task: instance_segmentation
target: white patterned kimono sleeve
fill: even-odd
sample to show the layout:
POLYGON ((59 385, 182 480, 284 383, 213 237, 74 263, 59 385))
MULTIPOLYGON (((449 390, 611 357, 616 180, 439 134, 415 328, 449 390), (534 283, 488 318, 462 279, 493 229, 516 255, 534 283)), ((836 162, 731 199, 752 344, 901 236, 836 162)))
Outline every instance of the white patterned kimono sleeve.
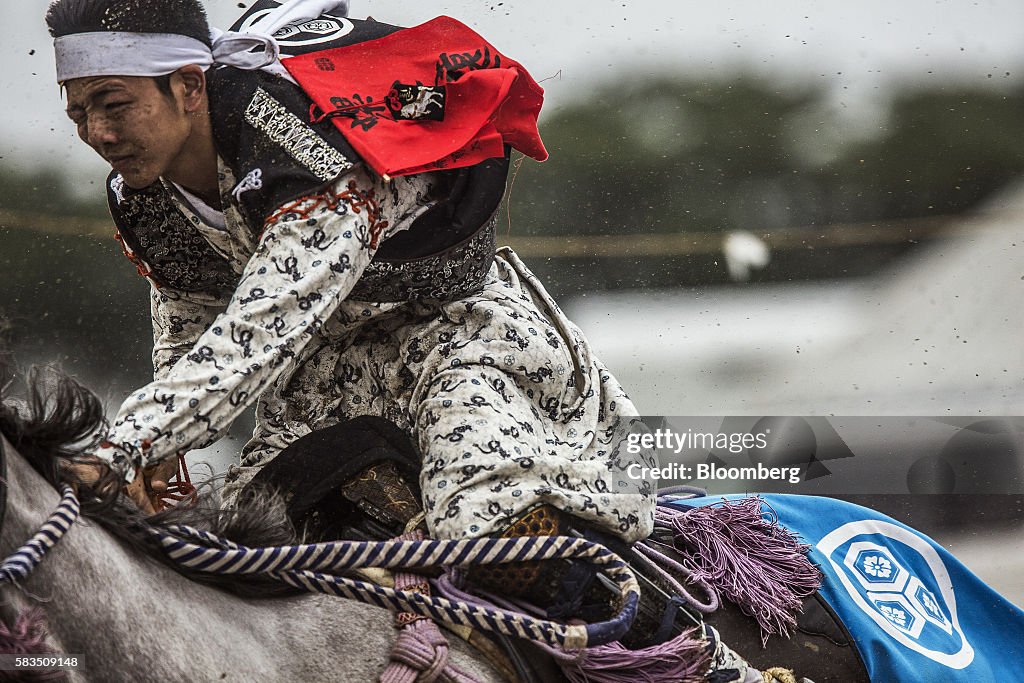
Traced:
POLYGON ((208 329, 219 314, 224 312, 227 303, 214 297, 174 291, 161 287, 151 286, 151 314, 153 329, 153 344, 152 359, 154 380, 165 379, 170 370, 180 359, 191 351, 197 339, 208 329))
POLYGON ((135 468, 150 465, 184 451, 208 445, 221 435, 230 424, 295 358, 353 288, 373 256, 379 242, 409 226, 429 205, 430 175, 398 178, 388 184, 360 169, 344 176, 326 193, 302 199, 276 212, 267 226, 226 307, 191 344, 176 334, 172 316, 181 316, 181 307, 172 306, 157 324, 168 325, 158 339, 159 348, 154 350, 155 380, 132 393, 119 410, 107 439, 96 454, 123 474, 126 481, 134 479, 135 468))

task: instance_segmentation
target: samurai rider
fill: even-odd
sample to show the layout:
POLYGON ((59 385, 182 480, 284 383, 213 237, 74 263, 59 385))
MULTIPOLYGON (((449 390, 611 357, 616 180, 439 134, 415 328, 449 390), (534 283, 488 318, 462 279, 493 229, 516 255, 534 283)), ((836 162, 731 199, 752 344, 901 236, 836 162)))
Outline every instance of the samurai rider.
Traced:
MULTIPOLYGON (((228 504, 268 473, 294 484, 292 504, 308 489, 340 488, 348 496, 356 483, 392 473, 363 455, 386 451, 394 462, 414 462, 412 502, 404 486, 385 487, 389 499, 375 509, 385 527, 396 508, 421 510, 398 524, 419 522, 433 538, 581 534, 623 553, 653 532, 655 505, 653 482, 630 480, 625 437, 638 414, 625 392, 523 262, 508 248, 496 249, 495 215, 505 189, 511 146, 542 160, 547 156, 535 128, 542 92, 521 66, 487 45, 439 54, 437 45, 451 35, 476 36, 450 24, 432 36, 429 23, 412 29, 347 18, 347 3, 330 0, 257 1, 228 33, 210 28, 199 0, 54 0, 45 17, 55 44, 57 76, 79 137, 111 165, 106 195, 124 252, 150 284, 154 380, 129 394, 96 452, 97 472, 111 470, 139 506, 149 512, 155 495, 165 490, 180 454, 214 443, 246 408, 255 404, 256 429, 227 475, 222 494, 228 504), (388 81, 373 93, 359 91, 371 78, 425 54, 429 73, 388 81), (460 116, 479 122, 478 133, 457 149, 443 148, 460 116), (325 98, 298 79, 317 72, 347 94, 325 98), (437 148, 419 167, 391 169, 387 160, 437 148), (380 51, 390 35, 404 43, 401 59, 380 51), (345 462, 348 478, 336 483, 329 460, 345 462), (446 97, 457 91, 464 109, 447 109, 446 97), (491 97, 495 83, 518 102, 491 97), (370 144, 368 136, 391 130, 387 142, 370 144), (536 103, 533 112, 509 114, 525 101, 536 103)), ((615 601, 577 562, 481 570, 473 580, 548 607, 553 618, 604 618, 615 601)), ((675 599, 645 588, 629 646, 659 643, 675 599)), ((755 674, 708 627, 702 632, 718 681, 745 681, 755 674)))
MULTIPOLYGON (((653 530, 654 493, 650 482, 628 482, 617 446, 636 408, 581 334, 512 249, 495 247, 495 212, 505 189, 508 144, 498 139, 498 156, 464 166, 385 177, 365 162, 331 117, 310 117, 316 107, 287 71, 274 32, 286 36, 307 20, 343 22, 339 44, 357 45, 399 31, 397 26, 345 18, 347 2, 258 2, 238 26, 248 33, 212 31, 198 0, 55 0, 45 17, 55 41, 58 80, 66 91, 67 112, 81 139, 111 165, 107 198, 125 253, 151 285, 154 380, 129 394, 96 456, 119 473, 141 506, 164 487, 178 454, 212 444, 254 402, 257 426, 223 487, 229 501, 269 462, 299 440, 365 415, 384 418, 410 437, 420 460, 418 473, 426 530, 437 539, 499 534, 539 509, 552 510, 627 544, 645 537, 653 530)), ((510 140, 544 158, 534 121, 504 135, 510 140)), ((407 144, 418 144, 418 123, 412 121, 407 144)))

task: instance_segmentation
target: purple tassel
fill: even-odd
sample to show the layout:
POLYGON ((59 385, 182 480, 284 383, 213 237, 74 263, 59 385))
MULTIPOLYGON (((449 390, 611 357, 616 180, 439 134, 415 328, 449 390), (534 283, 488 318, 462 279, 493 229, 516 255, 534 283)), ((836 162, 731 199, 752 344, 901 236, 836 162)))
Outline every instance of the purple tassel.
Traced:
POLYGON ((761 626, 763 645, 771 634, 790 635, 796 624, 796 615, 802 611, 803 599, 815 593, 821 583, 821 572, 806 556, 809 546, 800 543, 797 536, 778 524, 777 516, 769 506, 767 514, 762 511, 763 500, 755 496, 736 501, 728 501, 682 511, 659 506, 658 523, 674 530, 676 547, 681 550, 696 564, 695 579, 708 582, 739 607, 743 613, 754 618, 761 626))
MULTIPOLYGON (((50 654, 54 651, 46 644, 47 632, 44 613, 39 607, 21 611, 12 629, 0 619, 0 654, 50 654)), ((32 682, 39 681, 67 681, 66 671, 56 670, 23 670, 8 672, 9 677, 3 680, 32 682)))
MULTIPOLYGON (((617 642, 585 649, 577 652, 570 652, 538 642, 537 646, 552 656, 570 683, 632 683, 638 681, 649 683, 661 683, 665 681, 684 683, 703 683, 711 662, 711 654, 708 650, 708 642, 695 634, 698 629, 689 629, 672 639, 654 646, 637 650, 629 650, 617 642)), ((480 596, 469 593, 456 585, 461 582, 462 576, 456 569, 433 582, 440 594, 450 599, 463 601, 469 604, 517 610, 537 614, 544 614, 534 606, 493 595, 480 596)))
POLYGON ((6 624, 0 621, 0 653, 9 654, 42 654, 50 652, 46 644, 47 631, 43 611, 37 607, 27 610, 23 610, 16 619, 13 629, 9 629, 6 624))
POLYGON ((585 649, 576 656, 567 652, 544 648, 552 653, 567 679, 573 683, 630 683, 641 681, 648 683, 661 683, 667 681, 683 683, 702 683, 710 666, 710 654, 705 640, 695 637, 697 629, 689 629, 672 639, 660 644, 637 650, 630 650, 617 642, 585 649))

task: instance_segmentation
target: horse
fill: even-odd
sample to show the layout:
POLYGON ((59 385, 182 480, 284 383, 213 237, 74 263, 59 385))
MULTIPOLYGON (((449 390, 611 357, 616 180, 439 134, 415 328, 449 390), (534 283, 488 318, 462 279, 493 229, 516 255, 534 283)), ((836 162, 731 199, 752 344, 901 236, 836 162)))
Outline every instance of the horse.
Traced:
MULTIPOLYGON (((175 508, 148 519, 119 496, 99 496, 98 501, 84 504, 90 521, 77 523, 20 586, 4 588, 0 616, 8 625, 28 609, 44 604, 49 627, 47 651, 81 656, 79 667, 68 672, 70 680, 154 680, 177 681, 284 680, 375 680, 384 668, 396 639, 393 613, 371 605, 315 593, 301 593, 276 583, 185 574, 139 532, 148 525, 167 526, 183 523, 205 527, 252 547, 286 545, 297 541, 279 500, 250 499, 250 505, 226 516, 213 500, 192 508, 175 508)), ((7 470, 3 480, 6 501, 0 522, 0 557, 8 556, 37 531, 61 500, 57 489, 62 461, 71 461, 84 450, 81 444, 103 426, 102 410, 94 394, 68 377, 56 373, 47 383, 29 376, 27 417, 0 403, 0 458, 7 470)), ((723 606, 709 621, 767 666, 808 648, 806 634, 762 650, 758 624, 738 610, 723 606)), ((460 639, 454 638, 449 663, 480 681, 507 680, 511 672, 507 662, 501 668, 460 639)), ((563 680, 556 666, 538 651, 528 651, 535 680, 563 680)))
MULTIPOLYGON (((206 681, 375 680, 385 667, 396 638, 393 613, 375 606, 316 593, 301 593, 268 585, 240 586, 241 595, 188 578, 169 566, 155 549, 127 531, 132 513, 122 502, 93 510, 89 521, 78 521, 20 585, 3 587, 0 618, 11 625, 22 612, 43 605, 48 629, 46 651, 79 656, 78 667, 66 670, 70 681, 206 681)), ((8 407, 0 415, 0 456, 6 467, 2 485, 7 498, 0 531, 0 556, 7 557, 35 533, 61 501, 56 485, 60 462, 79 450, 73 446, 103 424, 99 401, 88 390, 65 378, 57 378, 46 401, 41 386, 30 386, 30 417, 19 417, 8 407)), ((262 526, 266 543, 282 543, 282 522, 260 500, 249 510, 242 510, 228 525, 248 532, 250 544, 259 545, 262 526)), ((503 674, 475 649, 459 639, 451 638, 450 663, 481 681, 505 680, 503 674)), ((180 522, 186 513, 171 511, 150 524, 170 524, 180 522)))
MULTIPOLYGON (((317 593, 306 593, 276 581, 190 573, 158 549, 146 529, 193 525, 252 548, 291 545, 299 542, 279 497, 249 497, 250 506, 222 510, 213 498, 148 517, 121 497, 113 477, 96 483, 82 500, 89 521, 77 523, 25 579, 0 589, 0 619, 11 625, 27 612, 43 604, 49 630, 44 651, 79 657, 78 666, 67 672, 70 680, 106 681, 376 680, 386 668, 397 639, 394 614, 380 607, 317 593)), ((58 490, 62 466, 89 450, 87 440, 102 431, 103 414, 96 396, 68 377, 57 375, 48 383, 28 379, 28 400, 20 411, 0 400, 0 557, 10 556, 45 523, 62 500, 58 490)), ((721 608, 703 619, 759 671, 779 666, 794 668, 817 683, 868 680, 863 660, 819 593, 804 595, 802 626, 788 638, 772 638, 766 649, 761 627, 750 614, 723 599, 721 608)), ((452 636, 446 661, 461 673, 480 681, 509 680, 516 670, 506 661, 485 654, 452 636)), ((558 668, 536 651, 528 654, 535 681, 562 681, 558 668)), ((761 508, 748 506, 754 528, 761 525, 761 508)), ((730 524, 741 521, 732 507, 730 524)), ((0 644, 11 637, 0 628, 0 644)), ((978 602, 992 603, 986 592, 978 602)), ((715 584, 716 593, 730 581, 715 584)), ((0 362, 0 387, 5 372, 0 362)))

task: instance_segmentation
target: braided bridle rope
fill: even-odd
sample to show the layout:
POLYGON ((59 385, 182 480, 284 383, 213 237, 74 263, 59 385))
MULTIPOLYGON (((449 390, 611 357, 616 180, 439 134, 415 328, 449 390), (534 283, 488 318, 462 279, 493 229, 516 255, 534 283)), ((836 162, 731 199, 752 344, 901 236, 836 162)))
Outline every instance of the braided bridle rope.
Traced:
MULTIPOLYGON (((165 528, 148 528, 169 559, 192 570, 223 574, 264 574, 302 589, 354 599, 409 616, 416 615, 435 621, 527 639, 568 651, 577 651, 619 639, 633 622, 639 602, 639 584, 626 563, 606 548, 579 537, 546 537, 484 538, 453 540, 396 540, 381 542, 344 541, 263 548, 249 548, 187 525, 171 525, 165 528), (620 594, 620 612, 607 621, 588 624, 564 624, 530 616, 515 611, 432 596, 428 591, 404 590, 402 581, 394 589, 336 574, 340 572, 372 567, 407 570, 444 566, 463 567, 497 563, 566 559, 578 559, 596 565, 620 594)), ((15 583, 27 578, 45 556, 71 528, 80 515, 80 504, 73 488, 65 483, 59 505, 32 538, 0 564, 0 583, 15 583)), ((396 681, 426 673, 436 680, 465 681, 464 674, 446 663, 447 644, 415 629, 407 633, 405 647, 396 649, 401 669, 389 668, 396 681)))
POLYGON ((167 555, 175 562, 193 570, 221 574, 264 574, 311 592, 320 592, 358 600, 391 610, 421 615, 438 621, 536 641, 569 651, 618 640, 633 622, 639 599, 639 584, 627 564, 604 546, 579 538, 562 536, 441 540, 400 540, 380 542, 344 541, 250 549, 189 526, 173 525, 163 529, 150 529, 167 555), (400 590, 338 575, 342 572, 371 567, 390 569, 418 569, 443 566, 463 567, 497 563, 547 560, 578 559, 596 565, 621 592, 620 612, 607 621, 585 624, 564 624, 502 609, 492 609, 411 591, 400 590))
POLYGON ((34 536, 0 564, 0 583, 16 583, 27 578, 47 553, 57 544, 78 518, 80 513, 80 504, 72 487, 65 484, 62 488, 62 497, 58 506, 34 536))

